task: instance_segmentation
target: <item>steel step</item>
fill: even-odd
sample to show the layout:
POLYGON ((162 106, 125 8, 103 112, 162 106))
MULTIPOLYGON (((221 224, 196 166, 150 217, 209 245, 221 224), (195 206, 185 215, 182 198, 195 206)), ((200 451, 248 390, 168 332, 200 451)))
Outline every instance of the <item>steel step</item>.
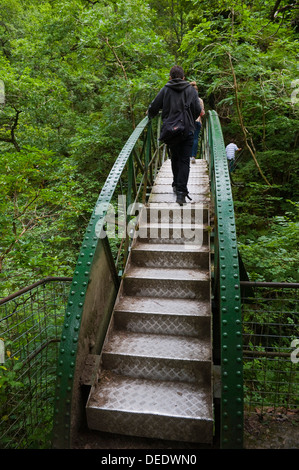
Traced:
POLYGON ((209 223, 209 207, 204 204, 187 204, 181 207, 177 204, 167 203, 149 203, 144 209, 142 213, 141 222, 142 224, 147 223, 181 223, 195 223, 200 225, 209 223))
MULTIPOLYGON (((167 193, 158 194, 152 193, 151 194, 149 198, 149 203, 172 203, 176 204, 176 194, 172 191, 171 184, 170 182, 169 188, 169 192, 167 193)), ((209 196, 208 195, 198 194, 189 193, 189 196, 192 198, 192 204, 193 203, 208 204, 209 200, 209 196)), ((186 199, 187 205, 191 203, 188 199, 186 199)))
POLYGON ((185 245, 196 245, 200 247, 203 245, 207 245, 209 241, 209 232, 207 226, 200 224, 186 223, 182 224, 178 223, 173 223, 169 224, 165 223, 143 223, 139 225, 138 234, 138 238, 140 242, 149 243, 164 243, 168 244, 173 243, 185 245))
POLYGON ((139 267, 143 266, 146 267, 181 268, 198 269, 198 268, 207 269, 209 268, 209 251, 208 246, 193 245, 165 244, 138 243, 132 248, 131 259, 133 264, 139 267))
POLYGON ((209 272, 200 270, 156 268, 145 268, 131 267, 125 274, 123 281, 124 291, 128 296, 146 297, 159 297, 163 298, 168 297, 179 298, 202 299, 208 299, 210 295, 210 285, 209 272))
POLYGON ((104 374, 90 396, 86 406, 88 428, 95 430, 137 436, 166 439, 191 442, 211 443, 213 432, 213 415, 211 403, 211 391, 209 386, 206 388, 201 385, 182 382, 160 381, 133 378, 116 375, 109 371, 104 374))
POLYGON ((209 337, 211 329, 210 302, 187 299, 180 299, 148 297, 135 297, 123 296, 115 306, 114 315, 114 326, 117 331, 119 329, 137 333, 147 333, 192 336, 199 338, 209 337))
MULTIPOLYGON (((188 189, 191 195, 192 194, 200 194, 205 195, 209 194, 210 191, 208 182, 204 183, 202 183, 199 185, 191 184, 193 185, 188 185, 188 189)), ((173 192, 172 187, 170 189, 169 185, 162 182, 157 181, 153 186, 152 188, 152 192, 153 194, 160 193, 168 193, 173 192)))
POLYGON ((123 331, 115 331, 110 337, 104 348, 102 356, 103 368, 108 369, 116 374, 139 378, 144 378, 152 380, 165 380, 203 383, 207 383, 211 381, 211 353, 210 338, 201 339, 190 337, 167 335, 134 333, 123 331))

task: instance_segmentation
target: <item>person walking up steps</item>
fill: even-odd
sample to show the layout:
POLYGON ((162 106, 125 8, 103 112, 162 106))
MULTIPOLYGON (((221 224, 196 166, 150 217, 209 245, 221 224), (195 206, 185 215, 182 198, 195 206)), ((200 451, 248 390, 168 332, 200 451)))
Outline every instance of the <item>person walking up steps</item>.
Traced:
MULTIPOLYGON (((196 119, 195 126, 194 139, 193 143, 192 152, 191 163, 195 164, 196 163, 196 159, 198 148, 199 136, 202 126, 202 122, 201 118, 205 115, 204 105, 203 100, 199 97, 198 97, 200 104, 201 108, 201 112, 200 116, 196 119)), ((198 94, 198 88, 195 81, 194 81, 190 83, 196 90, 198 94)))
POLYGON ((185 80, 185 76, 183 68, 177 65, 171 68, 169 80, 150 104, 147 111, 148 116, 150 119, 156 116, 161 109, 163 124, 161 130, 160 140, 168 144, 171 156, 171 162, 173 177, 173 189, 177 196, 176 201, 180 206, 186 203, 185 196, 189 198, 187 185, 188 183, 190 168, 190 159, 192 155, 192 150, 196 120, 201 113, 201 107, 196 90, 185 80), (181 129, 179 135, 175 136, 171 133, 181 129))

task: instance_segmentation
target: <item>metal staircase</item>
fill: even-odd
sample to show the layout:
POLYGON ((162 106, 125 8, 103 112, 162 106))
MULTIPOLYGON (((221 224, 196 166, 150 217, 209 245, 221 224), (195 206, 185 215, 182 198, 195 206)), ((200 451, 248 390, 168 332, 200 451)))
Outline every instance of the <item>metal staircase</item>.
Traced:
POLYGON ((205 160, 199 160, 190 168, 189 189, 193 201, 182 207, 178 206, 171 186, 172 180, 170 160, 166 160, 158 174, 147 204, 142 210, 134 239, 111 319, 101 356, 101 363, 97 379, 90 392, 86 407, 88 427, 94 430, 136 436, 202 443, 213 443, 213 403, 211 327, 211 290, 209 232, 209 177, 205 160))
POLYGON ((204 118, 201 141, 200 160, 191 165, 188 187, 193 201, 180 208, 172 189, 172 175, 165 145, 160 145, 159 139, 161 120, 151 121, 146 117, 135 128, 119 154, 102 188, 86 228, 73 277, 61 333, 55 393, 52 448, 76 448, 78 439, 87 430, 88 435, 104 435, 111 439, 128 436, 159 438, 173 441, 173 445, 192 442, 224 448, 242 448, 244 423, 241 290, 234 209, 223 136, 219 119, 215 111, 209 111, 204 118), (119 208, 112 214, 112 221, 117 219, 118 235, 115 240, 109 239, 110 209, 119 208), (138 220, 132 221, 135 205, 140 213, 138 220), (136 222, 133 241, 131 239, 132 223, 136 222))

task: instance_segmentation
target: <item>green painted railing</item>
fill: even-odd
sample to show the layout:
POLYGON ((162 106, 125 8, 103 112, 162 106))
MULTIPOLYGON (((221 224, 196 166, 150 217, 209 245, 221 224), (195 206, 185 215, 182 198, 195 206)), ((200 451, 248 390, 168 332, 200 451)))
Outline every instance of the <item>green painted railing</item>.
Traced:
POLYGON ((243 379, 241 299, 239 266, 234 211, 232 194, 224 142, 221 127, 216 111, 209 111, 204 125, 201 150, 203 158, 208 161, 210 177, 212 205, 212 214, 214 211, 214 259, 213 298, 214 310, 213 314, 214 332, 214 364, 219 364, 221 377, 220 420, 220 447, 225 448, 243 448, 243 379))
MULTIPOLYGON (((146 117, 141 121, 133 132, 121 151, 102 189, 87 227, 78 259, 69 296, 62 333, 57 373, 57 383, 54 409, 53 448, 69 448, 74 434, 84 419, 84 393, 80 385, 81 373, 85 366, 86 356, 100 353, 108 326, 119 287, 119 267, 118 262, 121 251, 125 263, 130 245, 130 235, 127 229, 127 224, 130 220, 130 207, 135 204, 133 212, 138 211, 138 203, 145 204, 148 190, 153 183, 157 170, 164 159, 163 148, 154 134, 152 122, 146 117), (117 188, 121 193, 121 200, 126 207, 115 209, 126 214, 122 221, 125 226, 119 245, 117 259, 113 258, 111 245, 107 228, 109 224, 109 210, 112 214, 116 204, 117 188)), ((157 134, 159 129, 159 122, 158 118, 157 134)))

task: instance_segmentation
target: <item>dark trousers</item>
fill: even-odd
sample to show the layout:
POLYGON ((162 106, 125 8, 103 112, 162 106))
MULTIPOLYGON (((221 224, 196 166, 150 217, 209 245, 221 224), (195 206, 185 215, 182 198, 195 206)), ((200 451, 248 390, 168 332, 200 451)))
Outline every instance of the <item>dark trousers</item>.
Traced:
POLYGON ((193 145, 192 152, 192 157, 196 158, 198 150, 199 136, 200 131, 202 126, 201 122, 197 121, 195 123, 195 128, 193 145))
POLYGON ((182 192, 188 194, 188 190, 187 187, 190 169, 190 159, 192 155, 192 149, 194 137, 192 132, 184 141, 174 145, 170 145, 171 161, 173 176, 173 186, 176 186, 177 191, 182 192))

